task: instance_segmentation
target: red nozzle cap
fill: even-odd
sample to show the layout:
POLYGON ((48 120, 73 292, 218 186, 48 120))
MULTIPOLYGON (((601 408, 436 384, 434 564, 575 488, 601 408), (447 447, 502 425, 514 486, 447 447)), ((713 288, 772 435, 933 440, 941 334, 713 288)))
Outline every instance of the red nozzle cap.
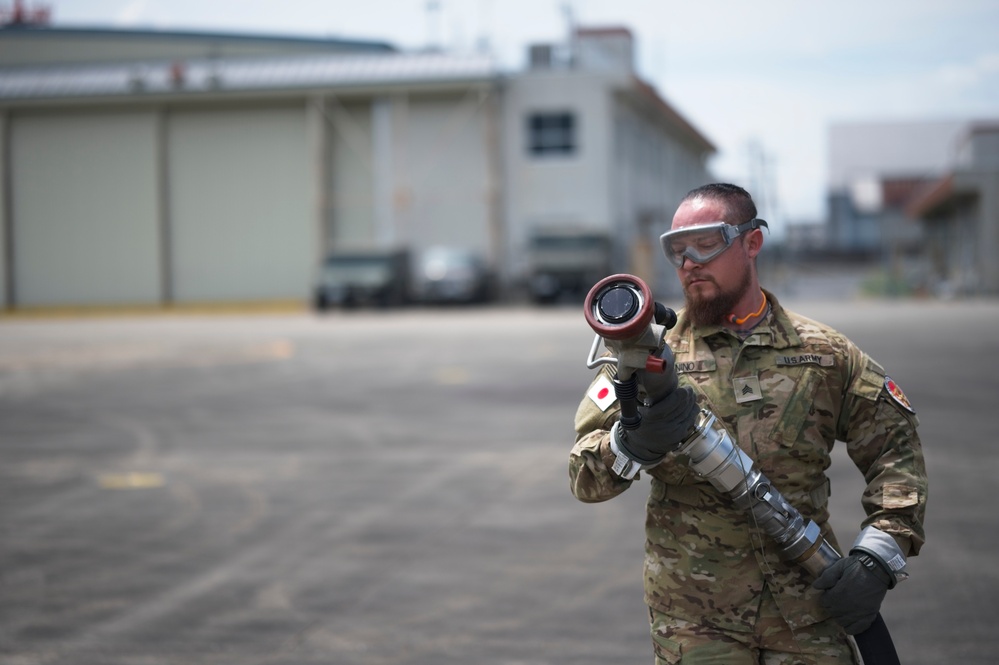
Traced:
POLYGON ((666 372, 667 366, 665 359, 650 355, 646 360, 645 368, 647 372, 662 374, 666 372))
POLYGON ((584 305, 584 315, 591 328, 600 336, 606 339, 617 340, 626 340, 639 336, 653 320, 655 307, 651 292, 647 284, 639 278, 628 274, 616 274, 604 278, 592 287, 586 297, 584 305), (631 317, 619 323, 611 323, 600 320, 595 311, 599 295, 617 285, 626 286, 636 290, 641 293, 642 304, 638 311, 631 317))

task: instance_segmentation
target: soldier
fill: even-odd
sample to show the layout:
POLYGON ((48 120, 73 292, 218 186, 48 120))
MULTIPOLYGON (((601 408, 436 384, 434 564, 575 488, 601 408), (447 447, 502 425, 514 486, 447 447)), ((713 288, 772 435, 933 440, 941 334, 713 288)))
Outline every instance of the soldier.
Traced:
POLYGON ((657 664, 822 665, 859 662, 850 635, 862 632, 875 620, 886 592, 905 576, 905 558, 917 554, 922 544, 927 481, 915 413, 902 392, 881 367, 841 333, 783 308, 759 283, 755 259, 763 247, 762 225, 750 194, 733 184, 710 184, 691 191, 680 204, 661 245, 681 280, 686 300, 676 326, 666 333, 664 357, 675 356, 675 371, 659 375, 638 371, 644 389, 640 427, 620 433, 617 403, 593 386, 606 385, 606 365, 580 404, 575 421, 577 435, 569 463, 572 493, 583 502, 602 502, 623 493, 634 482, 640 467, 652 478, 647 507, 644 585, 657 664), (855 546, 814 581, 805 569, 780 559, 778 546, 757 529, 751 514, 737 508, 672 453, 687 436, 701 407, 714 412, 736 442, 802 515, 818 524, 826 541, 842 553, 828 522, 830 451, 837 440, 845 443, 849 455, 868 482, 861 500, 867 516, 855 546))

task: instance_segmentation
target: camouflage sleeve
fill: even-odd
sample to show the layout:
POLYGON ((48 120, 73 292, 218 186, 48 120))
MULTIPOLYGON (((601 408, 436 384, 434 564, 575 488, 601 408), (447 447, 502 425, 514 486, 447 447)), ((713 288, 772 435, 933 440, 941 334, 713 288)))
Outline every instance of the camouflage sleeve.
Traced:
POLYGON ((577 410, 574 423, 576 435, 575 442, 569 457, 569 474, 571 491, 578 500, 589 503, 605 501, 621 494, 631 485, 632 481, 622 479, 610 471, 614 461, 609 444, 609 429, 619 416, 619 410, 616 403, 603 412, 589 397, 584 396, 577 410))
POLYGON ((923 527, 928 483, 921 443, 917 432, 918 420, 901 391, 894 396, 888 386, 894 389, 883 368, 856 348, 851 350, 851 365, 855 368, 850 379, 837 438, 846 442, 849 456, 864 475, 867 485, 861 502, 867 515, 862 527, 871 525, 893 536, 907 556, 917 555, 925 539, 923 527))

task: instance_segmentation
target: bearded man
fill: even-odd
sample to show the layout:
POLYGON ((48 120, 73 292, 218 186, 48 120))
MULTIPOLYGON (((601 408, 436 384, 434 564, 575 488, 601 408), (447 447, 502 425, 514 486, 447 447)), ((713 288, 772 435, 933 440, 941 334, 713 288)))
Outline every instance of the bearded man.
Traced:
POLYGON ((664 341, 676 367, 663 375, 643 374, 645 395, 640 426, 614 437, 620 407, 588 390, 575 415, 576 438, 568 463, 573 496, 584 502, 607 501, 627 490, 645 472, 652 478, 646 513, 645 591, 656 665, 835 665, 860 662, 850 635, 862 632, 875 620, 887 591, 907 575, 904 562, 923 545, 927 479, 915 412, 903 393, 880 365, 834 329, 783 308, 773 294, 761 288, 756 260, 764 245, 763 222, 749 193, 734 184, 716 183, 694 189, 681 201, 661 244, 683 287, 686 303, 664 341), (779 547, 762 533, 749 514, 739 509, 672 454, 689 434, 701 407, 714 412, 738 446, 804 517, 817 523, 826 542, 843 553, 829 525, 830 453, 838 440, 868 483, 861 499, 866 514, 857 539, 845 555, 814 581, 804 569, 782 559, 779 547))

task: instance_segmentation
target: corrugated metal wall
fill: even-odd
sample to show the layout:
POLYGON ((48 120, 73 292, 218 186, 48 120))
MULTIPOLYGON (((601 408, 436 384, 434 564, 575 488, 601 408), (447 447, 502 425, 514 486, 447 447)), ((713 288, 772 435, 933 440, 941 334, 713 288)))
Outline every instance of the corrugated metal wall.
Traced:
POLYGON ((377 243, 374 213, 374 159, 371 134, 372 126, 370 104, 366 102, 342 104, 334 99, 327 105, 327 120, 330 127, 329 134, 332 145, 330 153, 331 164, 330 183, 331 193, 330 214, 331 220, 330 249, 342 246, 373 246, 377 243))
POLYGON ((409 102, 408 109, 408 128, 405 151, 405 181, 409 195, 404 201, 406 234, 418 246, 449 245, 477 250, 485 256, 490 255, 490 189, 499 184, 492 182, 489 168, 488 119, 485 105, 489 101, 476 91, 464 95, 451 97, 432 97, 409 102))
POLYGON ((213 110, 161 111, 44 112, 9 116, 9 248, 11 305, 22 307, 73 305, 136 305, 308 298, 316 255, 317 227, 314 209, 314 158, 309 147, 304 104, 282 108, 233 108, 213 110))
POLYGON ((153 112, 104 113, 56 113, 13 118, 10 125, 12 248, 14 286, 19 306, 157 303, 160 271, 157 221, 156 118, 153 112))
POLYGON ((170 229, 174 299, 178 302, 306 299, 313 271, 315 228, 312 206, 313 162, 307 139, 304 107, 281 109, 239 109, 174 112, 168 116, 167 148, 170 229))
POLYGON ((492 183, 489 167, 488 122, 484 99, 477 90, 458 94, 409 96, 395 95, 348 103, 329 98, 325 106, 331 144, 331 246, 406 246, 416 250, 436 245, 447 245, 476 250, 487 256, 491 253, 489 196, 492 183))

